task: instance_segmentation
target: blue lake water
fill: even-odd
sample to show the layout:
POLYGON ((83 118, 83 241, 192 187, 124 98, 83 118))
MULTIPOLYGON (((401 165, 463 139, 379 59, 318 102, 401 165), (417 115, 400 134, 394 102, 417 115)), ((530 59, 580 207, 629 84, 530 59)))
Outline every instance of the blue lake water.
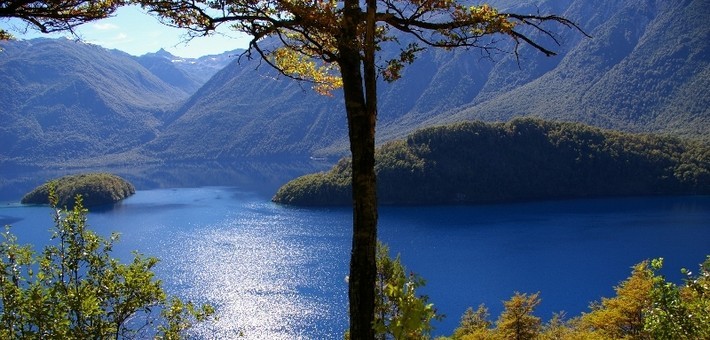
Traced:
MULTIPOLYGON (((666 259, 665 275, 675 280, 679 279, 681 266, 694 270, 710 251, 710 196, 599 199, 474 206, 433 207, 383 207, 380 212, 380 238, 389 245, 393 254, 400 253, 405 266, 428 280, 424 291, 446 319, 435 323, 435 335, 451 334, 465 309, 485 302, 495 319, 502 308, 502 303, 516 291, 532 293, 541 291, 542 303, 536 313, 547 320, 553 312, 565 311, 572 316, 586 310, 590 302, 613 294, 613 287, 629 275, 631 266, 647 258, 662 257, 666 259)), ((215 339, 232 338, 241 332, 249 339, 340 339, 347 326, 347 276, 351 227, 351 212, 348 208, 308 209, 279 206, 268 201, 274 188, 248 180, 234 186, 214 186, 146 187, 110 210, 91 212, 88 223, 100 233, 121 232, 122 239, 114 251, 126 260, 133 249, 162 259, 156 271, 170 292, 185 298, 209 302, 217 308, 218 321, 197 328, 198 338, 215 339)), ((13 199, 5 198, 0 207, 0 224, 12 224, 21 241, 42 244, 48 240, 51 221, 49 208, 21 206, 13 199)))

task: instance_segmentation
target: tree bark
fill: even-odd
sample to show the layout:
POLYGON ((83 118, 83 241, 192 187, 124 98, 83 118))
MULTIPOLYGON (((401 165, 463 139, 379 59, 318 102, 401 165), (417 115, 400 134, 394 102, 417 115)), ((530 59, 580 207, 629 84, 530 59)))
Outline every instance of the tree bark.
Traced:
POLYGON ((374 123, 374 119, 367 114, 367 110, 348 112, 348 119, 352 158, 353 228, 353 235, 350 266, 349 287, 351 331, 351 339, 374 339, 374 333, 373 329, 376 273, 376 260, 375 256, 377 233, 376 178, 374 168, 374 123))
POLYGON ((365 66, 365 89, 363 85, 361 47, 357 34, 357 26, 362 14, 357 0, 345 0, 342 33, 338 42, 339 56, 338 61, 343 81, 343 88, 348 124, 352 163, 353 227, 353 235, 350 266, 349 287, 350 335, 351 339, 375 339, 373 326, 375 302, 377 218, 376 178, 374 168, 376 105, 374 101, 374 80, 374 66, 370 71, 369 62, 365 66), (373 78, 368 74, 373 71, 373 78), (367 88, 367 98, 364 92, 367 88))

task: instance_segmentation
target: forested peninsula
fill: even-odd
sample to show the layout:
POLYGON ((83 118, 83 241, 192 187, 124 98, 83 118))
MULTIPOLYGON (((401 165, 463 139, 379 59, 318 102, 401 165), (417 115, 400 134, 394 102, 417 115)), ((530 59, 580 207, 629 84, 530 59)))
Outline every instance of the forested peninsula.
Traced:
POLYGON ((115 203, 135 193, 135 187, 130 183, 121 177, 107 173, 89 173, 85 174, 71 175, 55 179, 45 184, 39 186, 24 196, 21 201, 22 204, 49 204, 49 191, 50 185, 54 185, 57 198, 57 207, 64 207, 73 208, 76 195, 81 195, 83 199, 83 206, 87 207, 91 207, 115 203))
MULTIPOLYGON (((380 204, 403 205, 489 203, 556 199, 621 196, 694 194, 710 194, 710 148, 704 142, 678 139, 673 137, 647 134, 633 134, 601 129, 577 123, 553 122, 530 118, 519 118, 506 123, 467 122, 423 129, 409 135, 406 139, 389 142, 378 148, 376 155, 376 170, 378 178, 378 199, 380 204)), ((280 188, 272 200, 277 203, 305 206, 347 205, 351 203, 350 158, 343 158, 330 171, 306 175, 295 179, 280 188)))

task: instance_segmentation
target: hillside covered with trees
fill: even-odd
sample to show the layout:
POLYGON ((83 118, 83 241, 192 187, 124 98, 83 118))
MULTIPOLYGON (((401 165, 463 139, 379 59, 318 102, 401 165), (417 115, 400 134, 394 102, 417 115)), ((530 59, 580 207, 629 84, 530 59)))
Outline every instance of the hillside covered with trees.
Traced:
POLYGON ((710 122, 710 97, 704 89, 710 86, 710 29, 697 27, 710 14, 710 2, 701 0, 687 1, 634 1, 578 1, 569 8, 570 14, 579 19, 583 27, 593 28, 590 39, 582 39, 569 50, 562 59, 554 58, 547 63, 549 70, 524 85, 515 79, 527 72, 524 64, 517 71, 513 59, 507 59, 497 64, 496 71, 476 101, 446 119, 452 121, 477 119, 487 121, 506 121, 517 115, 531 116, 557 120, 576 121, 604 128, 635 132, 660 132, 708 138, 707 133, 710 122), (506 87, 505 82, 514 82, 506 87), (603 20, 603 24, 594 26, 603 20))
POLYGON ((117 50, 110 50, 92 44, 65 39, 52 39, 40 38, 23 41, 0 41, 0 121, 0 163, 37 165, 52 162, 76 162, 81 159, 109 155, 114 161, 121 158, 114 155, 126 152, 155 138, 166 122, 171 120, 171 113, 212 75, 234 59, 229 56, 237 52, 233 51, 224 54, 194 59, 179 58, 165 53, 157 53, 136 57, 117 50))
MULTIPOLYGON (((499 202, 586 197, 679 194, 710 194, 710 151, 706 144, 657 135, 624 133, 604 130, 577 123, 550 122, 529 118, 520 118, 507 123, 495 123, 469 122, 424 129, 411 134, 405 139, 387 143, 377 150, 378 199, 381 204, 457 204, 499 202)), ((305 175, 285 184, 272 199, 276 202, 297 205, 350 205, 350 159, 344 158, 328 172, 305 175)))
POLYGON ((119 152, 153 139, 161 123, 160 118, 178 100, 186 98, 187 94, 166 84, 144 68, 128 54, 66 39, 35 39, 30 41, 4 42, 0 54, 0 116, 3 123, 0 127, 0 159, 17 163, 33 163, 49 160, 57 161, 82 158, 119 152))

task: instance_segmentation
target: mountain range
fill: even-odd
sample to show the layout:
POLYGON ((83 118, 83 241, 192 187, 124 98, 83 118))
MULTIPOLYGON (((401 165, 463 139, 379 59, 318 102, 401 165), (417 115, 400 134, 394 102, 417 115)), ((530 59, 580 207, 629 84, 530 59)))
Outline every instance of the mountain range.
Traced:
POLYGON ((40 164, 48 162, 72 162, 80 159, 113 155, 137 148, 156 138, 173 112, 214 74, 231 61, 232 51, 220 55, 191 59, 177 58, 163 50, 137 58, 117 50, 110 50, 94 45, 62 38, 3 42, 0 46, 0 118, 3 123, 0 127, 0 161, 24 164, 40 164))
MULTIPOLYGON (((239 57, 241 50, 187 61, 161 51, 139 57, 74 41, 41 39, 0 44, 0 99, 4 104, 0 109, 0 161, 27 164, 67 161, 88 158, 104 162, 232 160, 242 158, 296 157, 340 157, 348 152, 343 98, 336 92, 333 97, 319 96, 306 85, 283 77, 259 60, 239 57)), ((710 12, 710 3, 703 0, 598 0, 538 0, 524 1, 501 0, 489 2, 503 11, 557 13, 578 23, 591 38, 569 29, 551 27, 561 45, 542 40, 559 54, 549 58, 522 46, 519 57, 503 53, 485 56, 478 51, 425 50, 404 72, 401 80, 379 86, 378 142, 401 138, 418 128, 471 120, 506 121, 521 115, 551 120, 580 122, 604 128, 636 132, 664 133, 710 141, 710 97, 706 89, 710 87, 710 28, 704 23, 710 12)), ((384 46, 383 56, 397 52, 396 48, 384 46)))
POLYGON ((175 56, 163 49, 154 53, 150 53, 137 57, 138 62, 152 73, 165 82, 184 91, 189 94, 192 94, 211 78, 215 74, 232 61, 242 51, 238 50, 227 51, 221 54, 209 55, 198 58, 184 58, 175 56))

